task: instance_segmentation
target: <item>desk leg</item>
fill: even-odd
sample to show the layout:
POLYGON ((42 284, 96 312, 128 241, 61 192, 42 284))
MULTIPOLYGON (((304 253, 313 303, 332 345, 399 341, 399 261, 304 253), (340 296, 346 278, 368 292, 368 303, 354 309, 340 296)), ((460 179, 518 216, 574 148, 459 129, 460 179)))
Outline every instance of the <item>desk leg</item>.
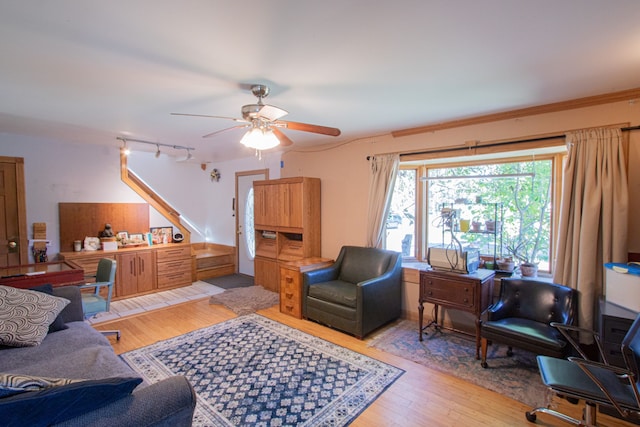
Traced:
POLYGON ((423 320, 424 308, 422 300, 421 302, 420 300, 418 309, 419 313, 419 341, 423 341, 423 320))
POLYGON ((479 317, 475 319, 476 329, 476 360, 480 360, 480 355, 481 335, 481 329, 480 331, 481 326, 481 322, 479 317))

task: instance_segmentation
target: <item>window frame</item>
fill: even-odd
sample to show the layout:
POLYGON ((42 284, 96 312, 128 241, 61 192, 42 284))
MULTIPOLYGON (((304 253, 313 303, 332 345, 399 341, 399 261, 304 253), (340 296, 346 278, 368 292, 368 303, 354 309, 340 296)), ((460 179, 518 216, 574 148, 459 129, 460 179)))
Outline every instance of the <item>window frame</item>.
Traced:
POLYGON ((441 156, 418 159, 413 155, 409 161, 401 159, 400 170, 415 169, 416 201, 413 247, 414 256, 406 256, 402 258, 406 262, 426 262, 428 244, 427 225, 428 181, 420 178, 428 176, 428 169, 517 162, 522 161, 541 160, 552 160, 551 183, 551 206, 550 213, 551 217, 550 232, 550 273, 553 274, 553 265, 556 258, 556 243, 560 209, 562 184, 562 172, 567 154, 564 144, 552 144, 539 147, 543 149, 531 149, 518 151, 511 149, 479 156, 457 155, 453 153, 446 157, 441 156))

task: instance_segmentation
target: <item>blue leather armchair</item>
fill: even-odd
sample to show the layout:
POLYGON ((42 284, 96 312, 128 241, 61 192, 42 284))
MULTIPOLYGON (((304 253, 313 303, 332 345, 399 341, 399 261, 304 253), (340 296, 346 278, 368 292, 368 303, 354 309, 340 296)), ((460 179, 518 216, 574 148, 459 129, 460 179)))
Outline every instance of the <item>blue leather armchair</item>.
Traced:
POLYGON ((352 334, 361 339, 370 332, 387 323, 401 316, 401 289, 402 259, 400 253, 380 249, 351 246, 343 246, 334 264, 329 267, 304 273, 303 278, 303 317, 352 334))

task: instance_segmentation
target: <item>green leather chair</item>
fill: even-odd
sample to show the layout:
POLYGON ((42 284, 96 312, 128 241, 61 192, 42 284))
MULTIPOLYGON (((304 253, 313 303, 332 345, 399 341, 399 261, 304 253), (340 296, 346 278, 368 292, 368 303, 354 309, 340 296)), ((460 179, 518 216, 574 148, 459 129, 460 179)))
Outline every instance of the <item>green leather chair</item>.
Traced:
POLYGON ((354 335, 360 339, 379 327, 400 317, 402 304, 401 295, 402 260, 400 253, 381 249, 350 246, 343 246, 333 266, 304 273, 302 301, 304 318, 318 322, 354 335))

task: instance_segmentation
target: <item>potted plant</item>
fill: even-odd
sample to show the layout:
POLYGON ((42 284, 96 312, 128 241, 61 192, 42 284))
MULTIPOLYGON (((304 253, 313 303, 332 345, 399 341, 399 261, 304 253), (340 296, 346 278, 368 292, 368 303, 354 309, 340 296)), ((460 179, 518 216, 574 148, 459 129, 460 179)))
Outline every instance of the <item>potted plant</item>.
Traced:
POLYGON ((509 253, 516 259, 520 262, 518 268, 522 277, 537 277, 538 267, 537 263, 531 262, 525 250, 525 242, 521 241, 516 244, 511 245, 507 244, 506 248, 509 253))

